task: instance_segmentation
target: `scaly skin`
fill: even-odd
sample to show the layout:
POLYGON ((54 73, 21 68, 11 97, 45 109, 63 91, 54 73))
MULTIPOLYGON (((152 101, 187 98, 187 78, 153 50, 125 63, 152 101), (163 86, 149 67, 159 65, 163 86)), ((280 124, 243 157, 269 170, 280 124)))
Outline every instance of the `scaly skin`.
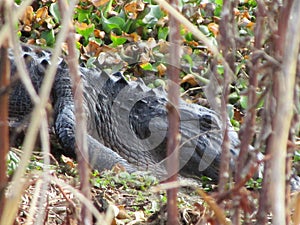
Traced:
MULTIPOLYGON (((166 178, 165 158, 166 158, 167 117, 166 105, 167 101, 166 94, 162 89, 149 89, 142 81, 132 82, 127 82, 120 73, 109 76, 103 72, 99 68, 91 69, 80 67, 84 90, 84 107, 87 118, 87 136, 90 161, 92 167, 99 170, 110 169, 117 164, 124 166, 128 172, 140 170, 149 170, 162 179, 166 178)), ((181 147, 179 151, 180 159, 180 173, 185 176, 198 177, 205 175, 211 177, 214 181, 218 178, 222 138, 222 123, 217 113, 211 110, 196 104, 189 104, 181 100, 179 109, 180 115, 181 147)), ((75 141, 74 129, 75 125, 74 104, 69 71, 63 57, 58 66, 50 100, 54 109, 54 126, 55 132, 62 146, 70 155, 74 155, 75 141)), ((34 87, 38 90, 43 79, 45 67, 49 65, 51 53, 50 51, 30 46, 23 45, 23 55, 34 87)), ((10 96, 9 114, 12 121, 20 121, 31 112, 32 106, 29 96, 22 84, 19 82, 13 86, 10 96)), ((232 142, 231 151, 233 155, 237 154, 237 147, 239 143, 236 132, 231 131, 230 136, 232 142)), ((17 73, 13 54, 10 54, 12 77, 17 73)))

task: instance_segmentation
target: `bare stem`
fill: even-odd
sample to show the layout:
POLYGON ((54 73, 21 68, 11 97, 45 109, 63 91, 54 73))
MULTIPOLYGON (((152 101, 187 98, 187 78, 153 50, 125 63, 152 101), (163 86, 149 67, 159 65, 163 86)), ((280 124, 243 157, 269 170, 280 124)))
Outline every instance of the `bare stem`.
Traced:
MULTIPOLYGON (((167 156, 171 156, 172 154, 176 154, 174 158, 172 156, 172 160, 167 160, 167 168, 169 175, 168 182, 173 182, 177 181, 177 177, 179 166, 178 151, 177 151, 179 144, 179 110, 178 112, 179 104, 179 99, 180 95, 179 88, 179 69, 177 65, 180 65, 179 58, 180 47, 179 43, 180 37, 179 23, 174 17, 173 15, 169 15, 170 22, 169 24, 170 30, 169 39, 171 43, 170 52, 170 60, 168 68, 168 77, 170 82, 168 84, 168 98, 169 102, 167 107, 168 113, 168 123, 169 125, 167 145, 167 156)), ((167 205, 168 214, 167 223, 169 225, 174 225, 178 224, 177 194, 178 190, 176 187, 171 189, 167 190, 167 198, 168 196, 167 205)), ((171 3, 176 9, 178 5, 178 0, 172 0, 171 3)))
MULTIPOLYGON (((69 34, 66 40, 68 48, 68 55, 67 59, 72 82, 72 88, 74 97, 75 115, 75 125, 76 147, 76 153, 77 157, 79 174, 80 178, 80 189, 83 195, 89 200, 91 200, 91 194, 89 180, 90 174, 90 170, 88 162, 88 151, 86 125, 86 121, 85 112, 83 107, 84 103, 83 92, 83 86, 79 72, 78 59, 76 52, 75 43, 75 30, 70 19, 69 26, 69 34)), ((92 217, 91 213, 84 203, 81 207, 81 224, 86 225, 92 224, 92 217)), ((67 9, 66 1, 60 1, 60 7, 62 13, 67 9)))
POLYGON ((282 69, 278 71, 274 74, 273 93, 273 98, 276 99, 275 111, 272 121, 272 132, 268 140, 267 147, 268 148, 272 158, 271 162, 271 185, 272 189, 271 193, 273 220, 273 225, 282 225, 286 224, 285 188, 286 170, 286 162, 289 133, 293 112, 293 101, 296 73, 297 58, 299 53, 300 35, 300 18, 297 16, 300 10, 300 2, 296 0, 297 1, 289 0, 281 13, 279 24, 278 31, 283 40, 280 46, 276 45, 276 52, 281 59, 282 57, 282 69), (280 26, 282 23, 287 25, 287 28, 284 25, 280 26))

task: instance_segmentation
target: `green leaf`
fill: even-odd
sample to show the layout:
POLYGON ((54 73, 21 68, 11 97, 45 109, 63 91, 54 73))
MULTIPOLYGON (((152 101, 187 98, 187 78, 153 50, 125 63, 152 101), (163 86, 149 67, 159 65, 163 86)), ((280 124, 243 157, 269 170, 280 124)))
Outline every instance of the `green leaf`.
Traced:
POLYGON ((86 41, 88 41, 88 40, 90 36, 93 32, 95 28, 95 25, 93 24, 89 25, 85 26, 87 27, 82 26, 81 27, 79 26, 75 26, 76 32, 83 36, 86 41), (82 28, 84 27, 84 29, 82 28))
POLYGON ((239 99, 240 98, 236 91, 231 93, 230 93, 228 97, 229 97, 229 102, 233 104, 237 102, 239 99))
POLYGON ((149 5, 148 7, 150 10, 143 19, 142 21, 145 25, 146 23, 148 27, 154 27, 152 26, 156 25, 157 21, 162 18, 164 14, 163 13, 160 8, 160 6, 156 5, 149 5))
POLYGON ((166 40, 169 33, 169 28, 167 27, 160 27, 158 30, 158 39, 161 40, 166 40))
POLYGON ((120 35, 122 33, 123 27, 125 23, 124 19, 116 16, 114 17, 110 17, 112 18, 107 19, 103 17, 102 20, 102 25, 103 29, 106 33, 110 33, 112 31, 117 34, 120 35))
POLYGON ((131 33, 135 31, 136 30, 132 30, 132 28, 135 24, 135 20, 129 19, 128 19, 123 26, 123 31, 126 33, 131 33))
POLYGON ((152 89, 155 88, 155 87, 153 83, 149 83, 147 86, 152 89))
POLYGON ((215 0, 216 7, 214 13, 215 16, 220 16, 221 14, 223 4, 223 0, 215 0))
POLYGON ((143 2, 151 4, 154 4, 154 1, 152 0, 143 0, 143 2))
POLYGON ((122 29, 125 23, 124 19, 120 17, 114 16, 116 17, 112 17, 108 19, 109 23, 109 24, 113 24, 117 25, 122 29))
POLYGON ((113 43, 112 42, 113 47, 116 47, 125 43, 127 40, 126 38, 118 36, 111 34, 111 37, 110 35, 111 40, 113 43))
POLYGON ((165 81, 161 79, 156 79, 154 82, 154 86, 157 87, 161 87, 159 86, 165 87, 166 85, 165 81))
POLYGON ((193 41, 194 39, 194 37, 192 33, 191 32, 187 32, 185 35, 185 39, 188 41, 193 41))
POLYGON ((207 26, 203 25, 201 25, 200 24, 199 29, 204 35, 209 36, 210 34, 210 32, 207 26))
POLYGON ((255 0, 249 0, 248 3, 250 5, 253 7, 257 6, 257 1, 255 0))
POLYGON ((90 23, 90 17, 92 14, 92 12, 93 8, 91 7, 87 9, 77 8, 76 11, 75 16, 81 24, 83 22, 87 23, 90 23))
POLYGON ((223 6, 223 0, 215 0, 215 3, 219 6, 223 6))
POLYGON ((45 39, 47 44, 47 46, 53 46, 53 45, 55 42, 55 37, 53 29, 49 30, 47 30, 42 32, 41 34, 41 38, 45 39))
POLYGON ((299 162, 300 160, 300 152, 299 151, 295 151, 294 157, 294 161, 297 162, 299 162))
POLYGON ((95 64, 94 64, 97 58, 96 57, 92 57, 88 59, 86 63, 87 68, 95 68, 96 67, 95 64))
POLYGON ((228 117, 231 119, 233 119, 234 115, 234 106, 230 104, 227 104, 227 109, 228 117))
POLYGON ((233 118, 230 120, 230 121, 236 131, 238 131, 240 127, 240 123, 233 118))
POLYGON ((241 96, 240 97, 240 102, 241 106, 243 109, 247 109, 248 107, 248 97, 243 95, 241 96))
POLYGON ((224 66, 222 65, 217 65, 217 70, 218 74, 222 75, 223 73, 224 75, 224 66))
POLYGON ((113 0, 111 0, 107 3, 109 4, 106 4, 102 7, 99 8, 100 11, 101 9, 101 11, 106 18, 108 13, 108 12, 112 11, 112 6, 113 0))
POLYGON ((12 175, 17 168, 19 164, 20 160, 20 157, 15 153, 11 151, 9 151, 9 153, 7 155, 7 171, 8 175, 12 175))
POLYGON ((183 59, 185 59, 189 64, 191 67, 193 64, 193 60, 191 56, 187 54, 185 54, 184 56, 183 54, 183 59))
MULTIPOLYGON (((257 108, 262 108, 264 104, 264 98, 262 98, 258 103, 257 108)), ((256 92, 258 100, 261 96, 262 94, 262 92, 256 92)))
POLYGON ((56 1, 54 4, 53 2, 50 6, 49 10, 50 12, 53 16, 56 23, 59 23, 61 21, 61 17, 59 9, 58 4, 56 1))
POLYGON ((222 6, 221 5, 217 5, 214 11, 214 15, 220 17, 221 15, 222 10, 222 6))
POLYGON ((152 64, 148 63, 142 63, 144 64, 140 64, 140 67, 144 70, 152 71, 153 69, 153 68, 152 64))

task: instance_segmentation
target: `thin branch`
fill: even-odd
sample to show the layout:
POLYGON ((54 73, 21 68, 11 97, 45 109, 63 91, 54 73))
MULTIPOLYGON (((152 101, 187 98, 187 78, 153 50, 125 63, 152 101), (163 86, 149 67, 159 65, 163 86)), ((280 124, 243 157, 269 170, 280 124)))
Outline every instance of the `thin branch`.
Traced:
MULTIPOLYGON (((9 139, 8 116, 8 97, 9 97, 8 93, 4 93, 6 94, 0 95, 0 101, 1 105, 0 112, 0 166, 0 217, 1 219, 6 199, 5 198, 5 191, 7 184, 7 173, 6 175, 7 168, 6 164, 7 154, 9 150, 9 139)), ((8 56, 8 40, 0 47, 0 60, 1 58, 0 65, 0 88, 6 88, 9 84, 10 70, 8 56)), ((2 26, 5 20, 4 16, 5 8, 5 2, 0 2, 0 25, 2 26)))
MULTIPOLYGON (((278 61, 274 58, 269 55, 262 50, 261 49, 267 35, 267 29, 263 29, 264 25, 267 12, 267 6, 261 1, 257 1, 257 11, 256 24, 254 32, 255 36, 255 40, 254 45, 257 50, 255 50, 251 60, 252 63, 251 68, 256 71, 250 72, 252 73, 259 72, 263 74, 269 75, 268 72, 260 72, 263 70, 256 67, 255 63, 259 63, 258 59, 261 58, 262 60, 264 59, 268 62, 274 62, 278 63, 278 61)), ((270 188, 269 183, 269 178, 270 172, 269 167, 270 161, 266 161, 264 165, 264 170, 263 174, 262 189, 258 201, 259 202, 258 207, 258 211, 256 215, 256 220, 258 224, 266 224, 268 219, 267 217, 269 210, 270 206, 269 189, 270 188)), ((257 67, 262 67, 260 63, 257 67)), ((256 142, 262 142, 261 139, 256 142)), ((252 76, 252 74, 249 75, 252 76)), ((259 146, 259 144, 256 145, 259 146)))
POLYGON ((221 192, 225 191, 226 185, 229 181, 230 175, 229 165, 231 156, 230 155, 230 141, 228 131, 228 121, 227 106, 229 91, 229 85, 233 77, 231 73, 234 68, 234 58, 236 46, 235 45, 235 23, 233 11, 236 2, 229 0, 224 0, 223 5, 222 14, 221 12, 222 19, 220 22, 220 48, 224 55, 224 59, 226 60, 226 65, 228 62, 228 67, 224 68, 224 76, 219 78, 222 79, 222 88, 223 90, 221 103, 221 107, 222 127, 224 130, 224 136, 222 144, 222 151, 220 167, 219 182, 218 190, 221 192))
MULTIPOLYGON (((72 84, 72 88, 74 97, 75 115, 75 125, 76 147, 76 153, 77 157, 79 174, 80 178, 80 189, 83 195, 89 200, 91 200, 91 195, 90 186, 89 182, 90 172, 88 156, 88 150, 86 126, 86 120, 84 108, 83 87, 82 81, 78 69, 78 58, 76 53, 75 44, 75 30, 71 20, 70 21, 69 34, 66 41, 68 48, 68 54, 67 58, 72 84)), ((81 212, 81 224, 87 225, 92 224, 92 216, 88 208, 82 203, 81 212)), ((61 14, 67 9, 66 1, 60 1, 59 3, 61 14)))
POLYGON ((37 214, 37 219, 36 217, 35 225, 42 225, 44 224, 45 216, 45 205, 46 205, 49 186, 49 180, 46 178, 49 176, 50 172, 50 144, 49 139, 50 141, 49 132, 48 120, 42 120, 42 122, 40 132, 41 141, 43 153, 43 160, 44 166, 43 170, 42 183, 40 193, 39 197, 40 196, 45 196, 41 198, 40 199, 38 203, 38 211, 41 212, 37 214))
MULTIPOLYGON (((180 112, 178 111, 179 107, 179 100, 180 96, 179 85, 179 78, 180 68, 176 65, 180 65, 179 55, 180 49, 180 30, 178 22, 171 13, 169 16, 169 27, 170 31, 169 35, 170 47, 170 56, 168 68, 168 77, 169 81, 168 86, 168 100, 169 102, 167 106, 168 114, 168 128, 167 151, 167 169, 169 176, 168 181, 173 182, 177 181, 177 177, 179 169, 179 155, 177 150, 179 145, 179 124, 180 112), (172 155, 176 157, 168 157, 172 155)), ((167 189, 167 225, 174 225, 178 224, 178 219, 177 198, 178 188, 167 189)), ((171 0, 170 2, 176 9, 178 6, 178 0, 171 0)))
MULTIPOLYGON (((14 61, 18 72, 18 77, 22 82, 28 93, 33 103, 36 104, 40 101, 39 97, 36 91, 35 90, 30 78, 29 74, 28 74, 24 60, 22 57, 14 57, 14 61)), ((9 26, 10 41, 12 45, 12 49, 15 56, 22 56, 21 47, 18 37, 15 34, 15 29, 14 25, 18 23, 18 17, 15 17, 12 12, 11 7, 9 7, 8 11, 10 12, 7 14, 9 18, 7 22, 9 26)))

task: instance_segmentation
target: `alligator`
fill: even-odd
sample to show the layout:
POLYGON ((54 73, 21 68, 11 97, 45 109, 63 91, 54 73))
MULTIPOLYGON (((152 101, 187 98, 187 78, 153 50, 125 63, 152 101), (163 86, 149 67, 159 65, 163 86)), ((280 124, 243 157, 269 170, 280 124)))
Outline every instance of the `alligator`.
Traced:
MULTIPOLYGON (((101 171, 112 168, 116 165, 122 165, 128 172, 141 171, 149 171, 159 177, 165 178, 167 174, 166 165, 166 146, 168 127, 166 106, 168 102, 166 91, 162 88, 150 88, 145 85, 142 80, 132 81, 127 81, 121 73, 107 74, 97 67, 91 69, 80 65, 79 70, 84 89, 84 106, 87 120, 87 137, 90 167, 101 171)), ((178 151, 180 164, 180 174, 189 177, 196 177, 207 176, 216 181, 218 179, 221 156, 221 146, 223 139, 223 124, 218 113, 201 105, 189 103, 181 99, 179 104, 180 120, 180 147, 178 151)), ((75 156, 75 115, 70 73, 66 60, 62 56, 59 60, 50 99, 53 109, 53 126, 55 134, 61 145, 68 155, 75 156)), ((22 44, 22 53, 33 85, 38 93, 44 77, 47 66, 55 66, 50 63, 51 50, 24 44, 22 44)), ((11 122, 20 123, 27 118, 33 107, 30 97, 21 81, 16 81, 11 87, 9 99, 9 118, 11 122)), ((230 151, 233 157, 238 154, 239 140, 236 132, 230 129, 229 136, 231 140, 230 151)), ((9 50, 9 56, 11 67, 11 77, 17 77, 18 73, 13 52, 9 50)))

